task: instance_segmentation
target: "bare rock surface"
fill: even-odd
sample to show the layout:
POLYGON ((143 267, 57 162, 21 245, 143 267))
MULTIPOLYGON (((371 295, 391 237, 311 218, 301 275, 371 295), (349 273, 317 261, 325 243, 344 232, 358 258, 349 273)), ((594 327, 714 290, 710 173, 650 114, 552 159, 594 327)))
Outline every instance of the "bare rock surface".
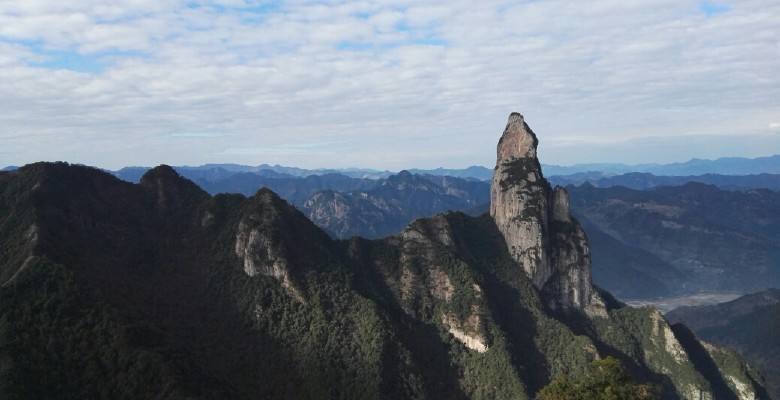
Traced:
POLYGON ((591 316, 606 316, 606 309, 603 301, 592 286, 590 251, 584 231, 570 215, 568 192, 558 186, 554 190, 543 176, 537 154, 538 139, 521 114, 511 113, 497 149, 497 161, 491 187, 491 201, 490 214, 504 237, 511 255, 539 290, 546 294, 549 305, 554 309, 581 309, 591 316))

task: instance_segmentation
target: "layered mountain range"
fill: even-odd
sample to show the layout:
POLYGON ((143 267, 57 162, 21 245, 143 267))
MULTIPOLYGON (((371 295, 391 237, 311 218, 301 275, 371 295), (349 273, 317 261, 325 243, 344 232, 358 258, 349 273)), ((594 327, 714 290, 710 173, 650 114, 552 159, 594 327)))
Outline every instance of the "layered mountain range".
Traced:
POLYGON ((744 191, 754 189, 761 189, 780 190, 780 174, 771 174, 765 173, 749 175, 732 175, 710 174, 687 176, 661 176, 648 173, 629 173, 618 175, 606 175, 599 172, 594 173, 584 173, 571 175, 553 176, 550 180, 556 184, 564 186, 573 185, 578 186, 587 183, 593 186, 605 188, 609 187, 620 186, 632 189, 645 190, 665 186, 683 186, 688 183, 695 182, 711 185, 727 190, 737 190, 744 191))
POLYGON ((574 212, 584 223, 597 248, 606 250, 610 244, 619 243, 628 248, 635 257, 618 264, 614 254, 609 256, 602 251, 593 255, 601 278, 610 279, 609 288, 620 282, 630 283, 632 276, 641 280, 621 288, 620 295, 627 298, 632 288, 642 286, 651 292, 671 294, 690 293, 701 291, 726 291, 747 292, 780 286, 780 192, 766 190, 728 191, 704 184, 691 183, 678 187, 663 187, 645 191, 628 189, 623 187, 597 188, 586 184, 579 187, 568 187, 572 195, 574 212))
MULTIPOLYGON (((598 188, 588 184, 566 187, 571 195, 573 212, 580 219, 590 240, 596 282, 622 298, 643 299, 696 293, 701 291, 718 292, 748 292, 780 285, 780 254, 778 250, 780 197, 776 191, 758 189, 731 191, 704 184, 687 183, 682 185, 636 190, 619 187, 598 188)), ((399 232, 404 225, 414 219, 449 210, 460 210, 475 216, 489 210, 488 204, 477 205, 490 191, 485 183, 448 178, 448 184, 438 184, 426 176, 401 174, 379 184, 386 189, 342 192, 331 190, 316 193, 299 206, 315 223, 337 237, 347 238, 353 235, 380 237, 399 232)))
POLYGON ((398 233, 409 223, 416 219, 447 211, 462 211, 473 214, 481 214, 490 199, 487 183, 443 176, 417 175, 404 171, 377 182, 375 186, 367 190, 346 191, 328 190, 315 193, 296 205, 315 223, 336 237, 347 238, 354 236, 361 236, 369 238, 379 238, 398 233))
POLYGON ((732 352, 698 341, 683 325, 670 325, 656 309, 626 307, 592 284, 589 243, 576 219, 569 212, 567 191, 549 186, 536 159, 537 137, 519 114, 512 114, 501 138, 491 192, 490 213, 475 217, 453 212, 413 222, 399 234, 382 239, 335 240, 274 192, 263 188, 249 198, 235 193, 212 196, 165 165, 147 171, 136 185, 96 169, 59 163, 35 163, 0 176, 0 398, 187 398, 342 399, 369 398, 530 399, 556 375, 584 375, 592 360, 608 356, 618 357, 637 381, 655 384, 662 399, 766 399, 759 374, 732 352))
POLYGON ((712 160, 702 159, 692 159, 688 161, 666 164, 655 163, 631 165, 615 163, 604 163, 578 164, 569 166, 545 165, 545 170, 548 175, 567 175, 597 172, 608 175, 616 175, 636 172, 667 176, 695 176, 709 174, 736 175, 749 175, 766 173, 771 174, 780 174, 780 154, 754 158, 736 157, 725 157, 712 160))
MULTIPOLYGON (((631 190, 624 187, 595 187, 589 184, 567 187, 571 194, 573 211, 579 218, 590 240, 596 282, 622 298, 641 299, 689 294, 704 291, 747 292, 780 285, 780 258, 776 252, 778 234, 776 217, 780 201, 776 191, 748 189, 736 191, 722 189, 709 185, 687 182, 677 186, 653 187, 646 190, 631 190)), ((339 175, 319 175, 302 178, 290 177, 268 177, 247 173, 209 181, 202 177, 195 178, 198 184, 211 193, 228 192, 251 194, 261 187, 268 187, 303 211, 313 222, 338 239, 356 236, 379 238, 399 233, 410 221, 450 210, 459 210, 473 216, 489 211, 490 185, 485 182, 440 176, 412 174, 405 172, 382 179, 357 179, 339 175)), ((744 177, 728 177, 735 184, 749 185, 752 177, 744 177)))
MULTIPOLYGON (((771 215, 775 213, 779 197, 772 191, 758 189, 780 189, 780 174, 740 175, 657 176, 647 173, 612 175, 602 172, 586 172, 563 176, 553 176, 549 181, 562 186, 568 186, 574 198, 573 207, 590 239, 594 263, 594 280, 621 298, 636 300, 688 295, 702 291, 743 293, 780 285, 780 264, 771 215), (651 203, 675 211, 675 215, 662 215, 651 203), (738 235, 732 228, 741 224, 738 235), (704 202, 708 205, 700 208, 697 202, 704 202), (638 240, 639 235, 650 240, 638 240)), ((177 167, 177 172, 188 177, 210 193, 240 193, 251 195, 261 187, 267 187, 298 207, 314 222, 334 237, 343 238, 358 236, 378 238, 398 233, 413 220, 454 209, 476 216, 489 210, 490 183, 480 180, 406 172, 375 179, 357 178, 331 173, 301 177, 258 167, 211 165, 200 167, 177 167)), ((757 166, 772 164, 770 158, 750 160, 725 159, 703 164, 712 166, 744 162, 757 166)), ((128 180, 138 179, 127 172, 142 173, 146 169, 126 169, 117 174, 128 180)), ((471 170, 433 170, 434 173, 463 173, 471 170)))
MULTIPOLYGON (((679 185, 689 182, 702 182, 726 188, 740 189, 751 188, 777 188, 780 172, 780 154, 768 157, 750 158, 733 157, 710 160, 694 159, 686 162, 667 164, 640 164, 636 165, 599 163, 593 164, 578 164, 569 166, 551 165, 542 165, 549 180, 560 185, 590 183, 598 187, 623 186, 639 189, 661 186, 679 185)), ((332 169, 311 169, 263 164, 255 166, 232 164, 207 164, 199 166, 179 166, 175 168, 180 174, 200 184, 202 180, 213 182, 238 174, 282 178, 300 178, 316 175, 341 175, 356 179, 383 179, 395 174, 391 171, 360 168, 332 169)), ((461 169, 442 168, 428 169, 409 169, 408 172, 418 175, 445 176, 489 182, 492 178, 493 170, 482 166, 473 166, 461 169)), ((112 173, 125 180, 137 182, 150 167, 125 167, 112 173)), ((2 170, 12 170, 18 167, 10 166, 2 170)), ((213 189, 219 190, 218 186, 213 189)))
MULTIPOLYGON (((489 201, 489 183, 470 179, 463 179, 449 176, 416 174, 406 171, 380 179, 354 178, 339 174, 310 175, 299 177, 266 172, 230 172, 220 169, 193 169, 178 168, 177 172, 188 177, 209 193, 239 193, 250 196, 263 187, 273 191, 300 209, 318 225, 335 237, 344 238, 355 236, 378 238, 398 233, 413 220, 447 211, 485 212, 489 201)), ((133 178, 124 174, 123 179, 133 178)))

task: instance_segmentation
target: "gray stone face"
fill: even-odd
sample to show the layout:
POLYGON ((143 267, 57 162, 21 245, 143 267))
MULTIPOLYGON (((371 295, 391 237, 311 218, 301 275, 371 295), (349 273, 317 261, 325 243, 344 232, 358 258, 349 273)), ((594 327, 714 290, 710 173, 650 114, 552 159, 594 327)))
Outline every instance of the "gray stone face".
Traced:
POLYGON ((512 257, 518 262, 539 290, 552 274, 547 252, 547 242, 549 185, 542 176, 540 166, 536 156, 537 139, 532 130, 526 125, 522 116, 517 113, 512 113, 497 148, 497 162, 491 186, 491 215, 505 238, 512 257))
POLYGON ((538 289, 544 293, 550 307, 557 309, 575 309, 584 311, 589 315, 607 316, 604 303, 592 286, 591 277, 590 252, 585 234, 577 222, 570 215, 568 194, 564 188, 552 188, 542 174, 541 166, 537 158, 537 138, 520 113, 512 113, 497 147, 497 161, 491 186, 491 204, 490 213, 504 237, 511 255, 538 289))
POLYGON ((555 187, 553 194, 553 219, 554 221, 567 223, 572 221, 571 219, 570 210, 569 195, 565 188, 561 187, 555 187))
POLYGON ((269 193, 259 195, 259 201, 264 204, 268 211, 251 213, 240 220, 235 237, 234 253, 242 263, 244 273, 251 278, 258 275, 270 276, 278 280, 285 289, 296 299, 303 302, 303 298, 291 279, 289 253, 281 238, 270 229, 268 229, 268 219, 278 223, 280 218, 272 207, 273 198, 269 193))

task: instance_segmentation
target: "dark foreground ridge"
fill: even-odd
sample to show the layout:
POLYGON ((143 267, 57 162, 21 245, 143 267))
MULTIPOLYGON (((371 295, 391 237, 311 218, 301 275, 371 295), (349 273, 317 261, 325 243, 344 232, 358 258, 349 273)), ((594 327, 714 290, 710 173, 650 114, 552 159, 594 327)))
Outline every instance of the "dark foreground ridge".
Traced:
POLYGON ((635 380, 659 385, 662 398, 709 399, 751 399, 761 392, 758 375, 733 353, 678 335, 657 310, 626 308, 591 284, 588 242, 577 221, 569 215, 566 191, 551 188, 541 174, 534 152, 519 153, 506 144, 526 146, 530 130, 518 114, 512 117, 499 152, 493 214, 474 217, 455 212, 413 222, 399 235, 380 240, 335 241, 270 190, 260 190, 253 196, 209 195, 165 165, 146 172, 139 185, 128 183, 96 169, 59 163, 37 163, 0 176, 0 398, 121 398, 404 399, 530 399, 556 375, 583 376, 593 360, 611 355, 621 360, 635 380))

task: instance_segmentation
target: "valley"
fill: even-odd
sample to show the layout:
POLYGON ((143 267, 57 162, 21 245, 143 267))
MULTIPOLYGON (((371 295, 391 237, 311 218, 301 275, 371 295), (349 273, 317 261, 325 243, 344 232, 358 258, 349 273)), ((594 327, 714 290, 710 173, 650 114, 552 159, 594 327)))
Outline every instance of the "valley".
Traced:
POLYGON ((645 307, 649 306, 654 307, 665 313, 667 313, 681 307, 689 307, 713 305, 732 301, 742 296, 745 293, 729 292, 699 293, 689 295, 673 297, 653 299, 635 300, 626 300, 627 304, 633 307, 645 307))

